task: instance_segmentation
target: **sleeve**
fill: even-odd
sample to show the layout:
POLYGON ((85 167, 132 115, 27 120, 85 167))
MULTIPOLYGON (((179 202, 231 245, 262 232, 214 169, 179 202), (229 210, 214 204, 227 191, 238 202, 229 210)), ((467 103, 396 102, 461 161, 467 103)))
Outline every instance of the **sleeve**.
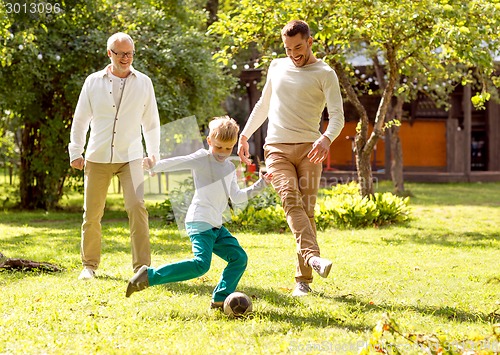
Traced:
POLYGON ((88 77, 85 81, 80 94, 73 118, 70 135, 70 142, 68 146, 70 161, 71 162, 78 158, 82 157, 83 155, 87 135, 93 114, 88 92, 89 79, 88 77))
POLYGON ((266 182, 262 177, 256 182, 252 185, 241 190, 237 183, 236 172, 234 172, 233 178, 231 182, 229 197, 230 197, 231 201, 238 205, 247 204, 248 200, 254 197, 263 191, 267 186, 266 182))
POLYGON ((148 88, 149 96, 146 103, 142 119, 142 126, 143 134, 146 146, 147 156, 150 157, 155 156, 158 160, 160 156, 159 150, 160 142, 160 122, 156 99, 153 85, 150 78, 147 78, 148 82, 148 88))
POLYGON ((345 121, 343 107, 343 103, 338 78, 334 70, 332 70, 330 75, 327 76, 324 84, 324 90, 326 99, 326 103, 329 117, 329 122, 327 128, 323 134, 332 142, 338 137, 344 126, 345 121))
POLYGON ((270 66, 268 72, 266 82, 262 92, 261 96, 258 101, 255 105, 249 117, 241 134, 248 138, 264 123, 268 116, 269 109, 272 92, 272 81, 271 81, 273 69, 277 62, 273 61, 270 66))
POLYGON ((168 172, 186 170, 191 170, 198 166, 202 162, 199 160, 206 156, 201 149, 189 155, 169 158, 163 159, 157 162, 155 166, 150 170, 155 173, 162 172, 168 172))

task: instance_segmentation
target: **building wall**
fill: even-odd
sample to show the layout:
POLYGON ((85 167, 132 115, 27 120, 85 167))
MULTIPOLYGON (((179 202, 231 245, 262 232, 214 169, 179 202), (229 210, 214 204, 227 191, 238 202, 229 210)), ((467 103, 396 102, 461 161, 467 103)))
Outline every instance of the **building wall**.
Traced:
MULTIPOLYGON (((403 162, 405 170, 435 170, 442 171, 446 170, 447 162, 447 155, 446 140, 447 132, 446 121, 430 119, 421 119, 411 122, 403 121, 400 128, 400 135, 403 151, 403 162)), ((346 122, 344 129, 340 135, 332 144, 330 150, 330 158, 326 163, 325 169, 355 169, 355 163, 353 149, 353 141, 356 131, 357 122, 346 122)), ((380 139, 376 146, 376 150, 372 155, 372 166, 373 170, 385 169, 385 141, 380 139)))

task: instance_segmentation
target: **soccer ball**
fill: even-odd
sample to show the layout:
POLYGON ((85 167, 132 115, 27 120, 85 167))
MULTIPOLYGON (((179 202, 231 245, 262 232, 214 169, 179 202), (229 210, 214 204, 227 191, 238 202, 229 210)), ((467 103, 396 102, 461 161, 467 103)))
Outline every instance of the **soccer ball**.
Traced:
POLYGON ((239 317, 247 314, 252 312, 253 307, 251 298, 245 294, 241 292, 232 292, 225 300, 223 306, 223 310, 225 314, 230 316, 239 317))

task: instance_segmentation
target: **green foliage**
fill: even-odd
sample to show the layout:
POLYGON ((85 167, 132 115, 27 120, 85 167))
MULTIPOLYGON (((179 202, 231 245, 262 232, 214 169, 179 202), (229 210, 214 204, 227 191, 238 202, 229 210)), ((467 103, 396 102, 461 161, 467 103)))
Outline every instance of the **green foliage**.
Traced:
POLYGON ((402 198, 389 192, 384 193, 375 193, 372 199, 376 206, 378 213, 376 221, 376 225, 381 225, 399 223, 407 222, 410 217, 409 201, 409 197, 402 198))
POLYGON ((183 181, 175 188, 167 192, 166 198, 163 202, 155 204, 153 216, 154 215, 162 217, 167 224, 177 223, 183 226, 187 212, 195 191, 193 178, 189 177, 183 181))
POLYGON ((467 339, 452 339, 441 331, 429 334, 416 333, 412 332, 408 333, 403 333, 400 327, 396 322, 394 318, 387 313, 383 313, 381 317, 372 331, 370 338, 360 350, 358 355, 381 354, 398 354, 417 353, 437 355, 454 355, 471 354, 494 355, 498 353, 500 342, 500 324, 493 324, 491 333, 486 335, 480 334, 471 334, 467 339))
POLYGON ((21 165, 21 205, 26 208, 53 208, 63 194, 62 187, 68 177, 73 180, 74 187, 81 183, 81 173, 70 172, 66 148, 68 143, 71 120, 81 87, 86 76, 104 67, 109 61, 106 54, 106 40, 112 33, 120 31, 129 33, 135 41, 137 54, 134 60, 134 67, 150 76, 154 83, 162 124, 187 116, 195 115, 203 122, 215 115, 223 113, 221 102, 227 97, 234 80, 223 73, 211 58, 214 44, 204 33, 204 13, 181 2, 162 2, 143 0, 133 2, 104 0, 82 1, 60 1, 61 9, 58 13, 7 14, 5 5, 0 10, 0 120, 18 119, 22 138, 20 143, 21 165), (4 114, 8 110, 11 114, 4 114))
MULTIPOLYGON (((462 83, 481 89, 481 96, 474 96, 473 103, 480 108, 489 97, 487 93, 498 97, 498 73, 495 69, 494 57, 498 56, 500 19, 498 1, 483 0, 463 1, 408 0, 324 1, 316 0, 306 1, 243 0, 245 1, 224 1, 224 13, 220 14, 218 21, 210 26, 210 32, 220 37, 220 48, 214 57, 223 64, 230 65, 241 51, 253 47, 260 53, 259 57, 253 56, 255 63, 266 68, 271 59, 284 55, 279 30, 291 19, 301 19, 307 21, 311 27, 314 38, 313 52, 336 70, 347 100, 353 103, 360 118, 356 149, 359 180, 372 182, 369 158, 385 127, 384 122, 394 95, 400 97, 407 102, 413 100, 422 92, 433 98, 436 104, 447 107, 450 93, 462 83), (382 95, 376 117, 368 117, 368 112, 359 99, 361 95, 382 95), (352 59, 361 57, 374 63, 363 68, 366 72, 361 73, 352 63, 352 59), (377 134, 369 136, 369 120, 375 121, 374 130, 377 134)), ((365 196, 373 194, 373 184, 367 183, 362 185, 361 193, 365 196)))
POLYGON ((243 209, 233 209, 232 218, 230 224, 233 227, 243 230, 249 230, 262 233, 273 231, 282 233, 288 230, 288 228, 284 211, 280 204, 279 196, 277 194, 274 189, 269 187, 260 194, 249 201, 247 206, 243 209))
MULTIPOLYGON (((331 228, 362 228, 404 223, 410 221, 409 197, 403 198, 390 192, 376 193, 371 196, 360 196, 358 183, 352 182, 348 184, 339 184, 330 189, 321 189, 319 194, 315 212, 316 227, 320 230, 325 230, 331 228)), ((232 207, 231 221, 227 223, 233 228, 245 231, 264 232, 272 231, 282 233, 288 230, 285 214, 278 195, 274 189, 266 188, 262 193, 250 200, 244 208, 232 207)), ((176 188, 169 192, 165 201, 155 206, 156 214, 162 216, 167 223, 183 223, 186 212, 194 192, 192 178, 188 178, 176 188)))
POLYGON ((402 198, 389 192, 379 193, 378 192, 371 196, 361 196, 359 192, 359 188, 357 183, 352 182, 344 185, 341 184, 337 185, 330 190, 322 190, 323 198, 318 199, 315 215, 316 223, 318 229, 323 230, 333 227, 344 228, 362 228, 372 226, 379 226, 391 224, 395 224, 407 222, 410 218, 409 197, 402 198))

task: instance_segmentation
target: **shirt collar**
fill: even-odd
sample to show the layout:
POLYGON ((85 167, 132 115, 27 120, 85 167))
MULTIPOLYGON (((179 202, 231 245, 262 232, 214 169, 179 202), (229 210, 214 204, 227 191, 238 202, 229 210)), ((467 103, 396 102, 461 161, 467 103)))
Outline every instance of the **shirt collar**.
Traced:
MULTIPOLYGON (((111 66, 111 64, 108 64, 106 67, 99 72, 99 76, 102 77, 108 76, 108 70, 111 66)), ((133 66, 130 66, 131 74, 132 75, 137 76, 137 72, 133 66)))

